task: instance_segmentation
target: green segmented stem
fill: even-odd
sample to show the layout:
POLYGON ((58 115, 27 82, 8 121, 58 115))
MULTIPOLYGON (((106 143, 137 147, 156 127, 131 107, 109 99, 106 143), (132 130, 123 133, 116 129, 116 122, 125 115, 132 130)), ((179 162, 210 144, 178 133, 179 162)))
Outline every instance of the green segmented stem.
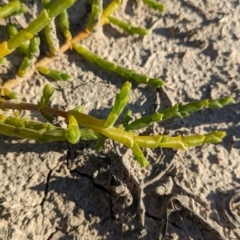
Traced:
POLYGON ((70 26, 68 14, 67 10, 64 10, 59 16, 59 23, 61 30, 61 31, 63 35, 67 41, 71 41, 72 37, 72 35, 69 29, 69 24, 70 26))
POLYGON ((147 35, 148 34, 148 30, 144 28, 136 27, 130 24, 113 17, 109 16, 108 19, 110 23, 115 25, 122 29, 124 31, 130 34, 137 34, 141 36, 147 35))
MULTIPOLYGON (((54 23, 54 18, 52 18, 48 25, 44 28, 43 33, 44 31, 44 36, 47 43, 50 51, 52 55, 57 55, 59 51, 59 41, 57 37, 56 28, 55 21, 54 23)), ((50 1, 51 0, 41 0, 42 4, 44 8, 44 9, 48 10, 49 5, 50 1)))
POLYGON ((12 52, 24 42, 33 38, 35 34, 36 34, 49 24, 52 18, 56 17, 58 15, 64 10, 72 5, 76 0, 59 0, 54 3, 50 5, 48 11, 44 10, 39 14, 37 18, 30 23, 28 27, 24 29, 19 32, 6 42, 6 41, 0 44, 0 58, 5 56, 11 53, 12 52))
POLYGON ((92 6, 91 11, 87 25, 86 29, 91 32, 97 27, 100 19, 100 17, 102 13, 102 0, 92 0, 92 6))
MULTIPOLYGON (((22 110, 22 109, 47 113, 64 117, 68 123, 68 128, 66 129, 58 128, 49 124, 37 123, 31 122, 25 119, 0 115, 0 133, 11 136, 30 139, 34 139, 40 142, 66 140, 71 143, 75 143, 79 141, 81 134, 79 127, 82 127, 86 130, 85 135, 86 138, 94 139, 98 138, 101 147, 103 147, 105 139, 109 138, 124 145, 132 150, 134 156, 141 166, 146 166, 149 164, 142 151, 141 148, 158 148, 156 147, 167 148, 186 149, 187 147, 198 146, 204 144, 221 142, 226 133, 223 131, 217 131, 202 135, 182 136, 152 135, 154 136, 140 136, 133 132, 124 130, 121 125, 117 127, 112 126, 125 106, 129 96, 131 84, 127 81, 123 86, 115 101, 114 108, 108 116, 114 116, 109 118, 111 120, 98 119, 83 113, 81 108, 76 108, 67 112, 47 107, 49 99, 53 92, 52 88, 48 89, 48 87, 45 88, 44 99, 42 97, 40 104, 38 105, 23 103, 14 103, 7 101, 0 101, 0 109, 11 109, 22 110), (40 106, 45 108, 40 109, 40 106)), ((233 100, 228 97, 217 100, 208 100, 203 103, 208 102, 208 106, 217 107, 224 106, 233 100)), ((199 107, 199 103, 204 101, 197 101, 197 103, 182 105, 181 109, 185 111, 196 111, 199 107)), ((156 115, 156 118, 161 118, 164 116, 156 115)), ((152 117, 149 121, 156 121, 152 117)))
POLYGON ((48 107, 49 103, 50 103, 50 99, 52 96, 54 92, 54 88, 48 84, 46 84, 43 89, 43 94, 41 98, 39 103, 39 107, 40 109, 44 109, 44 108, 48 107))
POLYGON ((100 24, 103 25, 108 23, 109 22, 108 17, 112 14, 121 6, 122 2, 122 0, 112 0, 108 6, 104 9, 102 15, 101 14, 100 24))
MULTIPOLYGON (((85 128, 81 129, 81 139, 86 140, 98 140, 99 136, 99 134, 96 134, 93 130, 85 128)), ((80 113, 84 113, 84 106, 77 106, 79 107, 75 107, 72 111, 78 112, 80 113)))
POLYGON ((221 142, 224 137, 226 136, 226 132, 224 131, 215 131, 210 133, 202 135, 180 136, 181 135, 175 136, 160 135, 148 136, 134 136, 133 138, 136 143, 141 147, 148 148, 155 148, 159 147, 164 148, 172 148, 185 150, 186 148, 191 147, 199 146, 204 144, 213 143, 217 143, 221 142))
POLYGON ((164 115, 160 113, 155 113, 149 116, 145 116, 132 122, 129 124, 125 124, 124 126, 127 131, 131 130, 135 130, 144 128, 149 126, 156 122, 161 122, 164 115))
POLYGON ((218 109, 223 107, 229 104, 235 103, 234 102, 234 101, 232 97, 230 96, 226 96, 228 97, 220 98, 222 99, 209 100, 209 104, 208 108, 213 108, 218 109))
MULTIPOLYGON (((13 15, 22 14, 26 13, 28 10, 28 6, 26 4, 22 3, 21 4, 21 5, 20 9, 13 13, 13 15)), ((12 0, 15 1, 17 0, 12 0)), ((24 1, 20 1, 22 2, 24 1)))
POLYGON ((56 56, 58 54, 59 50, 59 41, 57 37, 56 26, 54 20, 51 20, 48 25, 44 28, 44 37, 46 41, 49 48, 51 54, 56 56))
MULTIPOLYGON (((164 148, 186 149, 188 147, 195 146, 199 146, 203 144, 210 143, 216 143, 221 142, 226 133, 223 131, 212 132, 205 135, 196 135, 184 137, 178 136, 173 137, 156 135, 157 136, 140 136, 136 135, 131 132, 127 132, 122 129, 113 127, 108 129, 100 129, 101 134, 111 139, 123 144, 134 151, 133 147, 135 143, 140 147, 147 148, 155 148, 159 147, 164 148)), ((138 148, 136 155, 142 156, 141 155, 138 148)), ((141 159, 139 163, 142 164, 141 161, 144 161, 144 158, 139 158, 141 159)), ((134 156, 136 154, 133 152, 134 156)))
POLYGON ((122 87, 120 91, 121 92, 117 94, 115 100, 113 107, 106 120, 103 126, 104 128, 108 128, 113 126, 120 115, 129 101, 130 97, 131 88, 131 84, 130 82, 126 82, 122 87))
MULTIPOLYGON (((36 121, 33 121, 26 118, 7 117, 3 115, 0 115, 0 133, 5 135, 12 136, 20 138, 32 139, 41 142, 51 141, 50 138, 46 138, 42 135, 46 132, 50 132, 54 130, 55 130, 59 129, 53 125, 40 122, 36 121)), ((59 138, 60 137, 56 138, 56 141, 63 140, 65 139, 63 137, 59 138)))
POLYGON ((20 127, 16 127, 6 124, 0 123, 0 133, 9 136, 11 136, 20 138, 36 140, 36 141, 43 142, 42 137, 42 135, 37 131, 30 129, 28 129, 20 127))
POLYGON ((37 67, 37 69, 40 73, 53 79, 59 81, 66 81, 70 79, 72 77, 68 74, 64 73, 65 72, 55 70, 41 66, 37 67))
POLYGON ((68 119, 68 126, 67 130, 64 131, 64 135, 69 142, 73 144, 77 143, 79 141, 81 134, 78 123, 74 116, 72 116, 70 115, 68 119))
MULTIPOLYGON (((110 127, 112 128, 102 128, 100 124, 97 128, 95 125, 94 133, 96 131, 104 136, 123 144, 132 150, 134 155, 141 166, 147 166, 148 162, 143 155, 140 147, 147 148, 155 148, 159 147, 166 148, 186 149, 187 147, 198 146, 210 143, 219 143, 226 134, 224 131, 216 131, 204 135, 180 136, 176 136, 172 137, 164 135, 146 136, 139 136, 131 132, 127 132, 120 128, 110 127)), ((58 128, 51 124, 28 120, 29 119, 21 119, 14 117, 7 117, 3 115, 0 115, 0 133, 10 136, 14 136, 22 138, 33 139, 41 142, 50 141, 68 140, 70 143, 74 143, 78 142, 81 135, 79 128, 79 125, 86 126, 84 118, 84 114, 72 111, 69 115, 68 119, 69 121, 68 129, 58 128)), ((85 115, 88 119, 87 120, 91 119, 94 122, 99 123, 99 120, 89 116, 85 115)))
POLYGON ((48 84, 47 83, 44 87, 43 92, 43 94, 38 105, 41 112, 42 116, 50 122, 52 122, 54 118, 53 117, 51 114, 43 112, 42 109, 47 108, 50 102, 50 98, 51 98, 54 92, 54 88, 52 87, 48 84))
POLYGON ((23 77, 26 75, 28 70, 31 69, 31 68, 33 64, 32 60, 31 60, 26 57, 24 57, 18 70, 17 75, 22 78, 23 77))
POLYGON ((48 14, 46 10, 43 10, 36 19, 31 22, 28 27, 22 30, 17 34, 10 39, 7 43, 9 49, 14 49, 20 46, 21 43, 27 40, 28 40, 32 39, 34 35, 40 31, 49 23, 50 19, 48 14))
POLYGON ((142 151, 139 146, 135 141, 134 143, 131 149, 132 149, 133 154, 135 158, 138 162, 141 167, 147 167, 149 164, 148 160, 145 157, 142 151))
POLYGON ((39 48, 40 43, 40 39, 39 37, 35 37, 31 39, 28 50, 27 57, 28 59, 33 60, 38 57, 40 53, 39 48))
POLYGON ((183 118, 188 116, 192 113, 207 108, 221 108, 229 104, 234 103, 234 99, 230 96, 228 96, 223 98, 219 99, 212 100, 208 99, 196 101, 182 105, 176 104, 174 107, 165 109, 158 112, 159 116, 159 121, 155 118, 156 114, 156 112, 152 115, 145 117, 140 118, 132 122, 125 126, 125 129, 129 131, 130 130, 135 130, 143 128, 144 126, 146 127, 150 125, 154 122, 160 122, 168 119, 177 118, 183 118), (155 119, 155 120, 154 121, 151 119, 155 119))
POLYGON ((15 127, 30 128, 28 129, 36 130, 49 131, 58 129, 58 128, 51 124, 47 123, 43 123, 38 121, 34 121, 30 119, 26 118, 22 118, 10 116, 7 116, 0 114, 0 122, 3 124, 7 124, 12 126, 15 127))
POLYGON ((15 12, 19 11, 21 8, 21 2, 19 1, 12 1, 0 8, 0 20, 1 20, 6 17, 9 16, 15 12))
POLYGON ((7 117, 3 115, 0 115, 0 133, 5 135, 35 140, 39 142, 55 141, 59 141, 66 140, 73 144, 77 143, 79 141, 81 134, 77 123, 75 118, 71 116, 69 118, 69 123, 67 129, 60 128, 48 123, 42 123, 37 121, 33 121, 26 118, 7 117))
POLYGON ((40 53, 39 48, 40 43, 40 39, 39 37, 35 37, 30 40, 30 42, 29 47, 27 52, 27 56, 25 57, 24 58, 18 70, 17 76, 18 75, 20 77, 24 77, 27 73, 32 67, 36 58, 38 57, 40 53))
POLYGON ((68 8, 73 5, 76 1, 76 0, 59 0, 50 5, 48 9, 49 17, 52 18, 56 17, 57 16, 61 13, 62 13, 62 11, 68 8))
MULTIPOLYGON (((7 24, 6 28, 10 37, 12 38, 14 36, 18 33, 17 27, 14 24, 10 23, 8 24, 7 24)), ((27 55, 28 51, 29 43, 29 41, 24 41, 26 42, 22 42, 17 49, 24 54, 27 55)))
POLYGON ((74 42, 73 47, 76 51, 90 62, 95 65, 100 67, 105 70, 115 73, 129 80, 135 80, 136 82, 145 84, 150 85, 156 87, 160 87, 165 83, 159 78, 150 78, 144 75, 140 74, 138 74, 135 70, 131 70, 120 66, 101 58, 101 57, 95 54, 94 54, 85 48, 81 45, 74 42))
POLYGON ((221 108, 226 105, 233 103, 235 102, 231 96, 229 96, 219 99, 212 100, 208 99, 196 101, 184 105, 180 105, 176 104, 173 108, 166 109, 158 112, 164 115, 162 120, 166 120, 172 118, 181 118, 191 115, 189 114, 200 110, 201 110, 205 108, 221 108))
POLYGON ((144 3, 149 7, 160 12, 163 12, 165 9, 164 5, 159 3, 154 0, 142 0, 143 2, 144 3))

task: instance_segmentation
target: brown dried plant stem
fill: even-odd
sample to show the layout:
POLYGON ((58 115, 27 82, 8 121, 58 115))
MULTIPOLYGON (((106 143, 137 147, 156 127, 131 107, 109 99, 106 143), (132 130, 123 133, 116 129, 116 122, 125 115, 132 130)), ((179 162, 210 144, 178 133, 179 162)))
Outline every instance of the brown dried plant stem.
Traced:
POLYGON ((4 102, 0 102, 0 108, 3 109, 21 110, 25 110, 33 112, 37 112, 41 113, 43 112, 48 113, 53 115, 62 117, 66 119, 67 117, 67 112, 62 110, 57 109, 49 107, 47 107, 42 109, 41 110, 37 104, 26 103, 24 102, 17 103, 9 101, 2 101, 4 102))
MULTIPOLYGON (((4 83, 3 83, 2 87, 4 88, 11 89, 27 79, 33 75, 37 67, 41 66, 45 66, 52 62, 54 60, 54 56, 50 57, 45 57, 37 62, 36 63, 34 67, 28 73, 26 78, 19 78, 17 75, 14 79, 10 79, 4 83)), ((67 42, 61 46, 59 50, 59 54, 63 54, 64 53, 68 50, 72 48, 72 44, 78 42, 79 42, 85 39, 89 36, 91 32, 86 29, 76 35, 70 42, 67 42)))

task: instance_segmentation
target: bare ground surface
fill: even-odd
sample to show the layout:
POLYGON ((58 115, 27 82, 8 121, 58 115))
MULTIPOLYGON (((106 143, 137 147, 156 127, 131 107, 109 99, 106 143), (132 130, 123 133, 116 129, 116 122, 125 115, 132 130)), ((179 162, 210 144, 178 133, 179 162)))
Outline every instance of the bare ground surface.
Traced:
MULTIPOLYGON (((218 110, 205 110, 194 114, 186 118, 165 122, 146 129, 146 134, 200 134, 218 129, 227 131, 227 136, 221 144, 192 148, 186 151, 162 150, 144 150, 151 166, 143 170, 132 157, 131 151, 109 141, 104 152, 100 154, 95 151, 93 142, 81 142, 75 145, 69 145, 65 142, 40 144, 33 141, 22 140, 0 136, 0 239, 19 240, 32 239, 36 240, 73 239, 234 239, 240 239, 240 156, 240 83, 239 79, 240 67, 240 1, 218 0, 187 1, 183 0, 162 1, 168 10, 162 15, 149 9, 139 1, 128 0, 116 15, 133 24, 144 26, 150 29, 150 33, 145 37, 129 36, 110 26, 106 26, 90 36, 83 44, 99 55, 124 66, 153 77, 162 77, 166 83, 162 89, 156 89, 134 83, 128 108, 138 117, 178 103, 207 98, 218 98, 232 94, 236 103, 218 110)), ((106 117, 112 105, 115 95, 124 82, 122 78, 94 67, 74 52, 57 57, 50 67, 64 70, 72 75, 72 82, 54 82, 36 74, 16 87, 15 91, 20 93, 23 101, 38 103, 43 85, 50 81, 56 89, 52 102, 53 106, 67 110, 83 104, 87 113, 100 118, 106 117)), ((71 9, 72 31, 76 32, 84 26, 88 7, 84 1, 78 1, 71 9)), ((5 67, 0 66, 0 77, 6 80, 15 75, 21 56, 17 51, 8 57, 9 63, 5 67)), ((7 39, 3 21, 0 27, 1 41, 7 39)), ((20 25, 25 25, 25 17, 16 17, 20 25)), ((31 11, 34 15, 37 11, 37 6, 34 2, 31 11)), ((35 118, 40 116, 30 114, 35 118)))

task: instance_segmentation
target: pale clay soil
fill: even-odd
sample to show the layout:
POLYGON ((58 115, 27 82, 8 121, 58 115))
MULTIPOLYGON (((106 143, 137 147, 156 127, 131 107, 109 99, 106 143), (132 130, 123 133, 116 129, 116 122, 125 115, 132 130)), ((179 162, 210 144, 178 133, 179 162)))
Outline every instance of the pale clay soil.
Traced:
MULTIPOLYGON (((115 15, 132 24, 149 28, 150 32, 146 37, 130 36, 110 26, 104 26, 82 43, 92 51, 111 61, 152 77, 162 77, 166 83, 164 87, 159 89, 133 83, 131 98, 128 106, 136 117, 153 113, 155 111, 181 103, 207 98, 218 98, 229 95, 233 96, 235 103, 221 109, 200 111, 184 119, 179 119, 158 124, 146 129, 145 134, 201 134, 216 130, 225 130, 227 135, 221 144, 207 145, 182 151, 156 149, 143 151, 152 165, 142 170, 132 156, 131 151, 108 140, 104 153, 99 153, 94 150, 94 142, 81 142, 75 145, 69 145, 65 142, 48 143, 42 144, 36 142, 1 136, 0 153, 0 240, 20 240, 31 239, 35 240, 110 239, 217 239, 240 239, 240 76, 240 2, 232 0, 163 0, 167 10, 164 15, 149 9, 139 0, 128 0, 115 15)), ((67 53, 56 58, 50 67, 68 72, 73 76, 71 82, 54 82, 37 74, 18 85, 14 90, 21 94, 21 100, 34 103, 38 103, 43 86, 50 82, 56 90, 52 99, 52 106, 68 110, 80 105, 85 106, 85 112, 96 117, 103 118, 109 113, 115 96, 125 79, 93 66, 72 50, 67 53)), ((71 27, 73 32, 80 31, 86 22, 87 0, 79 1, 71 8, 71 27)), ((8 57, 8 64, 0 67, 0 76, 4 81, 14 76, 22 56, 16 52, 8 57)), ((39 10, 39 1, 27 1, 32 5, 30 14, 14 19, 23 27, 39 10)), ((0 27, 0 36, 1 42, 7 39, 3 20, 0 27)), ((34 118, 40 118, 37 114, 24 113, 34 118)))

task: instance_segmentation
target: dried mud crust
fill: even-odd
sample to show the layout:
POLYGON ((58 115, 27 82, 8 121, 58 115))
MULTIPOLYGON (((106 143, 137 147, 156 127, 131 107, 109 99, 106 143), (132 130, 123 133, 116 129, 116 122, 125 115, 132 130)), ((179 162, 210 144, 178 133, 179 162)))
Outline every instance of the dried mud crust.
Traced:
MULTIPOLYGON (((1 137, 0 154, 0 239, 68 240, 77 239, 222 239, 240 239, 239 217, 240 135, 239 115, 240 109, 239 53, 240 45, 239 27, 240 23, 240 7, 238 1, 209 1, 164 0, 167 10, 163 16, 146 8, 140 1, 128 1, 123 9, 118 12, 118 16, 135 24, 150 27, 150 34, 143 38, 127 36, 109 25, 82 43, 93 51, 110 60, 151 76, 161 76, 166 82, 166 87, 158 90, 140 85, 133 84, 132 98, 129 106, 137 117, 182 102, 212 97, 216 98, 227 95, 232 95, 237 103, 220 110, 207 110, 193 115, 185 119, 165 122, 152 128, 146 129, 146 133, 165 134, 190 134, 206 132, 216 129, 227 130, 228 137, 224 140, 223 144, 198 147, 185 152, 159 149, 144 151, 152 165, 146 169, 141 169, 130 152, 109 143, 104 153, 100 154, 94 151, 94 144, 81 142, 75 146, 68 146, 66 142, 60 143, 49 143, 42 145, 34 142, 1 137)), ((112 105, 113 100, 124 80, 92 66, 74 53, 70 53, 57 57, 50 67, 67 71, 74 77, 72 82, 51 83, 56 89, 52 104, 60 108, 69 109, 84 104, 86 112, 97 117, 106 117, 112 105)), ((36 74, 31 78, 14 89, 23 96, 22 100, 36 103, 38 96, 47 80, 36 74)), ((0 67, 0 76, 4 79, 11 78, 15 73, 20 60, 19 54, 15 53, 9 56, 10 61, 6 68, 0 67)), ((79 0, 71 15, 73 30, 77 29, 87 15, 79 0)), ((2 25, 0 35, 5 31, 2 25)), ((36 14, 37 10, 34 5, 33 10, 36 14)), ((20 18, 20 22, 26 21, 20 18)))
POLYGON ((211 220, 207 220, 191 207, 198 204, 206 211, 209 211, 208 206, 204 200, 185 190, 181 186, 182 174, 177 172, 178 164, 181 157, 178 153, 169 155, 165 162, 160 163, 152 175, 150 170, 140 169, 136 162, 132 159, 130 154, 126 153, 124 157, 117 154, 100 155, 85 146, 83 150, 79 150, 75 147, 70 148, 67 160, 60 164, 52 171, 48 177, 47 189, 45 189, 45 195, 41 203, 42 211, 47 219, 59 230, 50 235, 54 238, 61 232, 71 239, 82 237, 93 239, 124 239, 128 238, 135 239, 171 239, 172 234, 176 229, 172 232, 172 228, 178 228, 177 235, 183 238, 193 235, 194 239, 198 230, 201 235, 200 239, 226 239, 218 228, 213 225, 211 220), (181 219, 180 223, 176 220, 176 216, 181 219), (83 231, 85 223, 86 232, 83 231), (83 213, 80 209, 85 209, 83 213))

